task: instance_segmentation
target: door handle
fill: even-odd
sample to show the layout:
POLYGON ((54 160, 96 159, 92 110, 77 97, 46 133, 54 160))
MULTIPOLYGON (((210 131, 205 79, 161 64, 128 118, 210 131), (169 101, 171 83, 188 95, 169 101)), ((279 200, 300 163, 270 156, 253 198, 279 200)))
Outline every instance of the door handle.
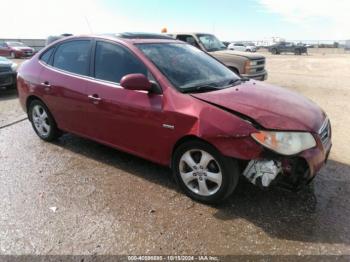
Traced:
POLYGON ((88 98, 93 101, 94 104, 98 104, 102 99, 96 94, 92 95, 88 95, 88 98))
POLYGON ((43 86, 44 86, 44 90, 48 92, 51 90, 51 86, 49 82, 47 81, 45 81, 40 84, 43 86))
POLYGON ((45 81, 40 84, 47 87, 51 87, 50 83, 47 81, 45 81))

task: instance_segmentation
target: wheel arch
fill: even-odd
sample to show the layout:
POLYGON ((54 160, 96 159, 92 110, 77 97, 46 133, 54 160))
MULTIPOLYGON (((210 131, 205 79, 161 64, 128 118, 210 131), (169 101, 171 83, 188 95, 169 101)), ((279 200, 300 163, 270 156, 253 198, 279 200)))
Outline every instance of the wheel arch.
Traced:
POLYGON ((220 152, 213 144, 195 135, 186 135, 178 140, 173 147, 171 153, 171 157, 169 162, 170 168, 172 168, 173 162, 173 157, 176 150, 179 146, 185 143, 192 141, 199 141, 207 144, 211 146, 217 150, 219 152, 220 152))
POLYGON ((30 104, 33 102, 31 101, 38 100, 45 104, 46 106, 46 104, 42 99, 35 95, 31 95, 27 97, 25 106, 27 114, 28 112, 29 114, 29 110, 30 104))
POLYGON ((36 95, 32 95, 34 94, 31 95, 27 97, 25 106, 29 121, 30 119, 31 121, 31 117, 29 113, 30 106, 33 101, 37 100, 44 104, 53 118, 56 124, 57 124, 54 116, 53 116, 51 111, 47 105, 47 103, 41 98, 36 95))

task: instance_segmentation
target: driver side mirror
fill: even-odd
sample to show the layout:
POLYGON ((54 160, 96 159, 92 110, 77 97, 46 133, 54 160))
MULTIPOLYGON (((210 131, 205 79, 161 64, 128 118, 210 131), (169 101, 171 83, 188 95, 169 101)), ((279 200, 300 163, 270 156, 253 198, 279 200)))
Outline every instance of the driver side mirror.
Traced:
POLYGON ((128 90, 151 91, 152 84, 147 78, 147 77, 142 74, 128 74, 121 79, 120 84, 122 87, 128 90))

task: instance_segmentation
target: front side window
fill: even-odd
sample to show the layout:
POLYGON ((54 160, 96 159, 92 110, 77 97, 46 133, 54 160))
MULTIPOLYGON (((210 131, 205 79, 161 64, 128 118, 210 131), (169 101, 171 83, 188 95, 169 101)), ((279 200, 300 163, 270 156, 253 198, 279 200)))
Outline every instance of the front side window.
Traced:
POLYGON ((58 46, 54 55, 53 64, 54 67, 70 72, 82 75, 88 75, 89 66, 90 50, 90 40, 77 40, 73 41, 65 42, 58 46))
POLYGON ((198 34, 197 36, 199 40, 203 45, 208 52, 224 50, 226 49, 226 46, 213 35, 209 34, 198 34))
POLYGON ((148 71, 144 64, 137 58, 128 50, 120 45, 104 42, 98 41, 96 45, 95 58, 95 78, 112 82, 116 83, 120 83, 121 78, 128 74, 139 73, 144 74, 147 78, 148 74, 148 71))
POLYGON ((179 91, 184 92, 197 92, 221 89, 232 85, 239 82, 240 78, 230 70, 222 64, 204 52, 190 45, 178 43, 159 43, 155 44, 137 44, 138 48, 148 57, 179 91))

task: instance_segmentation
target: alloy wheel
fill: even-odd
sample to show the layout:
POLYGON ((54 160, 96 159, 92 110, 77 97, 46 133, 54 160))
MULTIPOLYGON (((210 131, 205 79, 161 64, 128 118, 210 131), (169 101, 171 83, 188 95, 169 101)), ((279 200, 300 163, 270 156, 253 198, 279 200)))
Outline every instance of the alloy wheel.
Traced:
POLYGON ((42 106, 37 104, 37 105, 34 106, 32 112, 32 120, 35 128, 39 135, 44 138, 49 136, 51 129, 51 128, 47 112, 46 111, 42 106))
POLYGON ((210 196, 216 193, 220 188, 222 184, 222 172, 220 166, 218 162, 212 155, 207 152, 203 150, 187 150, 182 156, 179 162, 179 169, 181 178, 186 187, 196 194, 203 196, 210 196))

